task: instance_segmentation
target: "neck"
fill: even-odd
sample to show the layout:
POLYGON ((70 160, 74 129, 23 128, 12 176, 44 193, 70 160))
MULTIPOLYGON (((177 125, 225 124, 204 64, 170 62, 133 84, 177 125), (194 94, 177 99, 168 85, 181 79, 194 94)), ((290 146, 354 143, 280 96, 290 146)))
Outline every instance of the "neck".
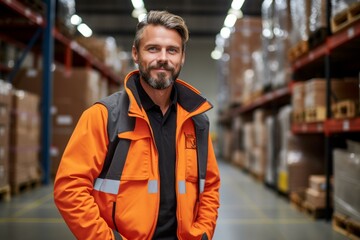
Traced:
POLYGON ((145 91, 149 96, 155 104, 159 106, 163 114, 165 114, 170 104, 170 97, 172 89, 172 86, 169 87, 165 89, 155 89, 150 86, 144 81, 141 78, 140 82, 142 86, 145 91))

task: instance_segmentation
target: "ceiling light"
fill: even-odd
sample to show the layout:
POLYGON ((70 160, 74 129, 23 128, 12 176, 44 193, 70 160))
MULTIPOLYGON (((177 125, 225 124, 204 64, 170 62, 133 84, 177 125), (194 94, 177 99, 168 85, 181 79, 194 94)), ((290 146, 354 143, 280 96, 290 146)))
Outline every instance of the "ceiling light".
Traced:
POLYGON ((217 60, 219 60, 222 56, 222 52, 218 51, 220 50, 214 49, 211 53, 211 55, 212 59, 217 60))
POLYGON ((81 16, 80 18, 79 16, 75 14, 73 15, 72 15, 70 19, 71 23, 72 24, 77 26, 78 25, 82 22, 81 16))
POLYGON ((132 12, 132 17, 137 18, 139 22, 146 16, 147 12, 145 8, 137 8, 139 9, 134 9, 132 12))
POLYGON ((131 0, 132 4, 135 9, 144 8, 144 2, 141 0, 131 0))
POLYGON ((246 0, 233 0, 232 5, 231 3, 231 8, 236 10, 240 10, 243 5, 245 1, 246 0))
POLYGON ((90 37, 92 35, 92 31, 85 23, 81 23, 81 24, 77 26, 77 30, 85 37, 90 37))
POLYGON ((233 14, 228 14, 226 18, 225 17, 224 26, 225 26, 229 28, 233 27, 234 26, 237 19, 237 16, 233 14))
POLYGON ((225 39, 229 38, 230 36, 231 31, 230 28, 226 27, 223 27, 220 32, 221 37, 223 37, 225 39))

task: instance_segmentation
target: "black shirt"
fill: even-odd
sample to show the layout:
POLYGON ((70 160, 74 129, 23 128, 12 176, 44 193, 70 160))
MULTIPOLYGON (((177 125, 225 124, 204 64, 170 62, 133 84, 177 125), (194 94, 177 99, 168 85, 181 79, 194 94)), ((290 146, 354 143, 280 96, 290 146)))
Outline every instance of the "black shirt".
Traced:
POLYGON ((177 92, 174 85, 170 98, 172 102, 164 116, 159 106, 154 103, 142 87, 138 78, 136 81, 137 92, 138 91, 141 103, 147 114, 152 128, 159 157, 160 189, 160 202, 158 219, 153 239, 160 240, 177 240, 176 233, 177 229, 176 208, 175 177, 176 149, 175 145, 176 141, 175 139, 176 131, 176 114, 177 92))

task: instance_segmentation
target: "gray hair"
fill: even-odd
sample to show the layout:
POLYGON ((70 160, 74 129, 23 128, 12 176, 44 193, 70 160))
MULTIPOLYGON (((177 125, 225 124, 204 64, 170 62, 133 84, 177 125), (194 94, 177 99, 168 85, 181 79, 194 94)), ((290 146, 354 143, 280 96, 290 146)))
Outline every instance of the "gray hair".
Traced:
POLYGON ((136 32, 134 41, 134 45, 137 51, 138 49, 139 51, 139 46, 142 35, 143 32, 145 27, 149 25, 158 25, 163 26, 168 29, 176 30, 179 34, 181 36, 182 42, 182 51, 185 51, 186 43, 188 41, 189 37, 189 32, 184 20, 179 16, 170 13, 166 11, 150 11, 143 20, 138 23, 136 28, 136 32))

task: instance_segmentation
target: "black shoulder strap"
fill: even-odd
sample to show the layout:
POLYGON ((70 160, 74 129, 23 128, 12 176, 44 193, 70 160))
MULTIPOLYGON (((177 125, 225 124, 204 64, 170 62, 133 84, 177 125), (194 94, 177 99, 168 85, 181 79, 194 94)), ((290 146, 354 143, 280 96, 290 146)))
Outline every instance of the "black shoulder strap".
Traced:
POLYGON ((206 174, 207 167, 208 153, 208 146, 209 126, 209 122, 208 118, 206 114, 200 114, 202 115, 197 115, 193 117, 192 118, 194 123, 195 129, 196 138, 197 154, 198 160, 197 158, 198 168, 198 177, 199 195, 204 191, 206 174))
POLYGON ((101 100, 98 103, 102 104, 107 107, 108 111, 108 119, 107 130, 109 139, 108 150, 105 161, 102 171, 99 176, 101 178, 111 179, 115 180, 119 180, 122 173, 130 144, 130 140, 124 139, 119 139, 118 134, 123 132, 130 131, 134 130, 135 126, 135 118, 128 116, 129 100, 128 96, 125 91, 120 91, 101 100), (112 164, 112 159, 116 158, 119 161, 114 161, 117 164, 112 164))

